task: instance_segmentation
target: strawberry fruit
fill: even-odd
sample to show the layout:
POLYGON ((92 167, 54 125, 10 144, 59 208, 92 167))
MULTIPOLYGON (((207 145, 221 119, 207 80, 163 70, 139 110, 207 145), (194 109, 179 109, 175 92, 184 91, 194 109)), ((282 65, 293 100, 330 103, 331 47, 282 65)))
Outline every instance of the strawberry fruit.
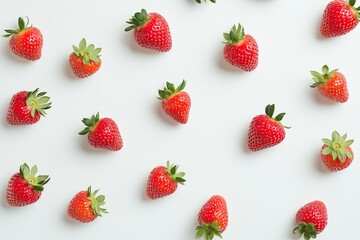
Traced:
POLYGON ((331 0, 326 7, 323 13, 322 19, 320 27, 320 32, 323 37, 327 38, 340 36, 348 33, 356 27, 360 19, 360 7, 355 7, 356 0, 351 0, 347 1, 343 0, 331 0))
POLYGON ((162 107, 165 113, 173 119, 178 122, 182 124, 187 123, 189 116, 191 105, 191 100, 189 95, 187 92, 183 91, 186 85, 185 79, 175 90, 175 85, 166 81, 166 87, 162 90, 158 90, 159 95, 158 99, 162 100, 162 107))
POLYGON ((248 142, 247 142, 249 150, 254 151, 258 151, 267 148, 272 147, 280 143, 284 140, 285 136, 285 132, 284 128, 289 128, 289 127, 282 125, 281 121, 286 113, 281 113, 274 117, 273 116, 275 108, 275 104, 271 104, 266 106, 265 111, 266 115, 264 114, 258 115, 253 118, 250 124, 248 135, 248 142))
POLYGON ((83 223, 88 223, 94 221, 98 216, 102 216, 103 213, 109 213, 102 207, 105 203, 104 201, 106 196, 102 195, 96 196, 99 190, 92 192, 90 185, 86 191, 81 191, 74 196, 70 202, 68 206, 67 211, 68 215, 72 218, 83 223))
POLYGON ((92 115, 91 118, 83 118, 82 122, 86 125, 86 128, 79 133, 81 135, 88 135, 88 141, 90 145, 96 148, 107 149, 107 150, 116 151, 120 150, 123 146, 123 142, 117 124, 110 118, 100 118, 99 113, 95 114, 97 115, 92 115))
POLYGON ((100 53, 102 49, 100 48, 95 48, 94 44, 87 45, 85 38, 84 38, 80 41, 79 46, 77 46, 73 45, 73 49, 74 51, 70 54, 69 59, 70 66, 74 73, 78 78, 85 78, 92 75, 100 69, 101 65, 100 53))
POLYGON ((199 226, 195 229, 197 230, 196 234, 196 238, 200 238, 202 237, 206 240, 211 240, 215 236, 222 238, 221 233, 225 231, 228 225, 228 214, 227 205, 225 200, 222 196, 218 195, 214 195, 204 204, 200 211, 198 215, 198 220, 199 226))
POLYGON ((10 48, 13 53, 18 56, 25 59, 33 61, 40 59, 42 54, 43 38, 41 31, 37 28, 30 25, 29 27, 29 21, 28 17, 26 24, 23 18, 19 17, 18 20, 18 29, 13 30, 11 29, 6 29, 4 37, 10 37, 10 48))
POLYGON ((34 203, 39 200, 44 189, 44 185, 51 179, 47 175, 43 175, 35 176, 38 170, 36 165, 31 168, 25 163, 20 166, 20 170, 19 173, 15 173, 11 178, 8 184, 7 190, 7 194, 6 198, 9 205, 19 207, 28 205, 34 203))
POLYGON ((300 238, 303 234, 304 240, 308 240, 311 238, 316 238, 317 234, 321 233, 325 228, 327 224, 328 218, 327 213, 327 209, 325 205, 322 201, 317 200, 308 203, 303 206, 299 210, 296 215, 296 222, 298 225, 293 231, 293 233, 298 235, 300 238))
POLYGON ((141 12, 136 12, 126 23, 131 25, 124 30, 129 31, 134 29, 134 36, 135 40, 141 47, 161 52, 167 52, 171 50, 172 44, 172 40, 171 36, 170 29, 166 20, 163 16, 157 13, 149 13, 144 9, 142 9, 141 12))
POLYGON ((323 138, 322 141, 324 143, 321 149, 321 158, 325 166, 332 172, 340 171, 348 167, 352 163, 353 159, 353 152, 350 146, 355 140, 346 140, 348 134, 344 134, 342 137, 337 131, 333 131, 331 140, 329 139, 323 138))
POLYGON ((343 103, 347 101, 349 97, 349 93, 345 76, 336 69, 329 71, 329 67, 325 64, 322 68, 322 73, 315 71, 310 71, 311 74, 315 83, 309 86, 313 88, 317 88, 321 95, 331 100, 341 103, 343 103))
POLYGON ((147 187, 146 193, 148 198, 153 199, 161 198, 170 195, 176 191, 178 183, 183 184, 187 180, 183 179, 185 172, 177 172, 178 168, 178 165, 170 164, 168 160, 166 166, 158 166, 153 169, 148 176, 147 187))
POLYGON ((11 99, 7 113, 7 122, 12 125, 28 125, 33 124, 39 121, 41 117, 46 115, 45 111, 51 107, 50 97, 46 96, 46 92, 39 92, 38 88, 33 91, 21 91, 15 94, 11 99))
POLYGON ((237 28, 234 24, 229 33, 224 33, 223 35, 226 41, 223 51, 224 56, 225 60, 234 66, 242 69, 248 72, 253 71, 257 67, 258 63, 258 46, 256 41, 251 35, 245 34, 244 29, 239 23, 237 28))

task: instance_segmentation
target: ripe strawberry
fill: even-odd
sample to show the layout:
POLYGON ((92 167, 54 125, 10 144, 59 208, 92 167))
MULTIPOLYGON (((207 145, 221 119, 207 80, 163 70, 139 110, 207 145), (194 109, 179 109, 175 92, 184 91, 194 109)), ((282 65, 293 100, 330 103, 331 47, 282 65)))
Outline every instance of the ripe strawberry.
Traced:
POLYGON ((155 167, 150 173, 147 183, 147 188, 146 192, 148 197, 151 199, 155 199, 164 197, 169 195, 175 192, 177 188, 178 183, 183 184, 186 180, 182 178, 186 173, 182 172, 177 173, 178 165, 170 165, 170 161, 167 161, 167 167, 161 166, 155 167))
POLYGON ((331 140, 324 138, 322 140, 324 144, 321 151, 321 158, 324 164, 330 171, 334 172, 342 170, 348 167, 352 163, 353 157, 353 152, 350 146, 355 140, 346 140, 348 134, 344 134, 342 137, 337 131, 333 131, 331 140))
POLYGON ((360 19, 360 7, 354 8, 356 0, 351 0, 347 1, 343 0, 333 0, 327 5, 323 13, 320 29, 320 32, 323 37, 327 38, 340 36, 346 34, 352 30, 356 27, 360 19))
POLYGON ((43 175, 35 176, 38 170, 36 165, 31 168, 25 163, 20 166, 20 170, 19 173, 15 173, 11 178, 8 184, 7 190, 7 194, 6 198, 9 205, 19 207, 28 205, 36 202, 40 198, 41 194, 44 189, 44 185, 51 179, 47 175, 43 175))
POLYGON ((119 151, 123 146, 123 142, 117 124, 110 118, 100 118, 98 112, 96 115, 92 115, 90 119, 84 117, 82 121, 87 127, 78 134, 83 135, 88 134, 88 141, 93 147, 98 148, 105 149, 113 151, 119 151))
POLYGON ((90 187, 85 191, 81 191, 74 196, 69 204, 67 211, 68 215, 72 218, 81 222, 86 223, 94 221, 98 216, 102 216, 102 213, 108 213, 105 209, 101 207, 106 203, 104 201, 106 196, 102 195, 96 196, 99 190, 92 192, 90 187))
POLYGON ((204 204, 200 211, 198 215, 198 221, 199 225, 196 229, 197 231, 196 238, 204 237, 205 240, 212 240, 215 235, 221 238, 221 233, 224 232, 227 227, 228 223, 228 216, 227 205, 225 200, 222 196, 218 195, 214 195, 204 204))
POLYGON ((83 38, 80 42, 78 47, 74 45, 73 44, 73 49, 74 51, 70 54, 69 58, 69 62, 72 69, 75 75, 79 78, 84 78, 90 76, 96 72, 98 71, 101 66, 101 61, 99 53, 100 53, 102 49, 100 48, 95 48, 94 44, 87 45, 85 38, 83 38))
POLYGON ((20 28, 14 30, 10 29, 5 30, 6 34, 2 36, 7 37, 11 36, 10 41, 10 47, 12 52, 18 56, 28 60, 34 61, 40 59, 42 54, 43 38, 42 34, 39 29, 30 25, 29 27, 29 21, 28 17, 26 25, 23 18, 19 17, 18 20, 18 27, 20 28))
POLYGON ((279 113, 274 119, 273 117, 275 106, 274 104, 270 105, 267 105, 265 109, 266 115, 262 114, 263 115, 258 115, 253 118, 250 125, 248 133, 248 146, 249 150, 254 151, 258 151, 267 148, 272 147, 280 143, 284 140, 285 136, 285 132, 284 128, 289 128, 289 127, 282 125, 281 121, 285 114, 286 113, 279 113))
POLYGON ((328 218, 327 213, 327 209, 325 205, 322 201, 316 200, 306 204, 297 212, 296 217, 296 222, 298 225, 293 231, 293 233, 298 235, 300 238, 303 234, 305 240, 309 240, 311 238, 316 238, 317 234, 321 233, 324 229, 326 227, 328 218))
POLYGON ((7 122, 12 125, 28 125, 33 124, 39 121, 41 116, 45 116, 46 112, 44 111, 51 108, 51 102, 49 102, 50 98, 47 96, 45 96, 46 92, 42 92, 38 93, 39 89, 38 88, 31 92, 27 91, 22 91, 15 94, 12 98, 10 102, 7 114, 7 122))
POLYGON ((326 64, 322 68, 322 73, 314 71, 310 71, 311 74, 315 83, 309 87, 315 88, 317 87, 320 94, 331 100, 342 103, 346 102, 348 100, 349 96, 346 79, 345 76, 336 69, 329 72, 329 68, 326 64))
POLYGON ((171 36, 170 29, 167 22, 164 17, 157 13, 150 13, 148 14, 146 10, 142 8, 141 12, 136 12, 126 23, 131 25, 124 30, 129 31, 134 29, 134 33, 135 41, 142 47, 161 52, 167 52, 171 50, 172 44, 172 40, 171 36))
POLYGON ((187 83, 183 80, 181 84, 175 89, 175 85, 166 81, 166 87, 162 90, 158 90, 159 95, 158 99, 162 100, 162 107, 166 114, 168 115, 176 121, 182 124, 187 123, 189 115, 191 104, 191 100, 189 95, 187 92, 183 91, 187 83))
POLYGON ((250 35, 244 33, 244 29, 239 23, 237 28, 234 24, 229 33, 224 33, 223 35, 226 41, 223 52, 225 60, 236 67, 240 68, 247 72, 252 71, 257 67, 258 63, 258 46, 256 40, 250 35))

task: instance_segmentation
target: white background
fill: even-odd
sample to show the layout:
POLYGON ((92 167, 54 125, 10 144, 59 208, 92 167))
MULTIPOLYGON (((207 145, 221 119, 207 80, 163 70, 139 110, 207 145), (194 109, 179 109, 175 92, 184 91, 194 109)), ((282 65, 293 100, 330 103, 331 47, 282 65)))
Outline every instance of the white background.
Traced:
POLYGON ((347 35, 332 39, 322 39, 318 34, 322 13, 328 1, 312 0, 293 1, 283 0, 219 0, 216 4, 208 3, 199 5, 192 0, 177 0, 97 1, 93 0, 33 1, 8 1, 0 10, 0 29, 16 28, 18 16, 28 16, 32 24, 42 31, 44 38, 43 55, 39 61, 29 62, 16 57, 10 52, 7 39, 0 40, 0 139, 1 147, 0 170, 0 209, 1 239, 116 239, 138 239, 177 240, 194 239, 198 210, 213 194, 221 194, 227 201, 229 213, 229 225, 222 239, 295 239, 291 232, 295 225, 295 214, 302 205, 316 199, 324 201, 328 208, 329 224, 317 239, 353 239, 357 237, 360 194, 358 186, 360 166, 357 157, 360 130, 355 116, 359 116, 360 86, 357 72, 359 51, 360 31, 356 29, 347 35), (142 49, 133 42, 133 33, 125 32, 126 21, 141 8, 162 14, 167 20, 173 37, 173 47, 169 53, 157 53, 142 49), (246 140, 249 123, 254 116, 263 113, 266 104, 276 103, 276 113, 286 112, 283 123, 291 127, 282 143, 275 147, 254 153, 247 150, 246 140), (49 174, 51 178, 38 202, 22 208, 9 207, 6 202, 7 182, 23 162, 38 166, 40 174, 49 174), (228 64, 222 57, 223 32, 228 32, 232 25, 240 22, 259 44, 259 66, 254 72, 246 73, 228 64), (33 90, 38 87, 52 98, 53 106, 37 124, 29 126, 9 126, 6 122, 6 112, 12 95, 23 90, 33 90), (98 112, 103 117, 112 117, 117 123, 124 141, 124 148, 118 152, 97 151, 88 146, 87 138, 77 134, 83 129, 82 118, 98 112), (176 124, 163 114, 156 92, 168 81, 179 84, 183 78, 187 81, 186 91, 192 96, 192 106, 189 121, 186 125, 176 124), (145 188, 148 174, 155 166, 164 165, 167 160, 180 165, 179 169, 186 172, 187 183, 179 188, 173 195, 153 201, 146 199, 145 188), (353 146, 355 157, 352 165, 342 172, 330 173, 323 166, 320 159, 321 138, 330 138, 332 130, 348 134, 348 139, 355 139, 353 146), (90 185, 106 196, 106 207, 109 213, 89 224, 77 223, 66 216, 66 208, 72 197, 90 185), (320 70, 325 63, 332 69, 338 68, 347 78, 350 95, 348 102, 341 104, 329 102, 308 86, 313 83, 308 70, 320 70), (96 74, 86 79, 76 79, 69 68, 68 59, 73 44, 78 44, 82 37, 102 48, 102 67, 96 74))

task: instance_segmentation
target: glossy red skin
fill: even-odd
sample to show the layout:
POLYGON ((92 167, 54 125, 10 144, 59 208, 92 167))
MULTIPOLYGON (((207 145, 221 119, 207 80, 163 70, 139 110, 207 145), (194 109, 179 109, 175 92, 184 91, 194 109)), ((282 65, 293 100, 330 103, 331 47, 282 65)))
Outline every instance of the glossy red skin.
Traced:
POLYGON ((164 17, 157 13, 149 13, 147 18, 152 18, 147 21, 144 25, 138 28, 135 28, 134 34, 135 40, 139 45, 145 48, 161 52, 167 52, 171 50, 172 44, 172 39, 169 26, 167 22, 164 17))
POLYGON ((147 188, 146 192, 148 198, 153 199, 161 198, 169 195, 175 192, 177 188, 177 184, 178 185, 176 181, 170 178, 169 174, 167 172, 167 168, 163 166, 158 166, 151 171, 148 178, 147 184, 147 188))
POLYGON ((16 93, 11 99, 7 113, 7 122, 12 125, 28 125, 33 124, 39 121, 41 116, 39 112, 35 110, 35 114, 33 118, 31 115, 31 107, 30 107, 26 105, 27 96, 27 91, 23 91, 16 93))
POLYGON ((263 115, 259 115, 253 118, 250 124, 248 135, 248 146, 249 150, 254 151, 258 151, 267 148, 272 147, 280 143, 284 140, 285 136, 285 131, 282 125, 275 121, 266 115, 264 113, 263 115))
POLYGON ((346 34, 352 30, 357 26, 358 22, 355 12, 353 11, 348 3, 342 0, 334 0, 329 3, 325 9, 323 14, 320 28, 320 32, 323 37, 327 38, 340 36, 346 34))
MULTIPOLYGON (((329 171, 334 172, 340 171, 348 167, 349 167, 353 160, 353 158, 346 157, 345 161, 343 162, 340 161, 339 158, 338 158, 334 160, 333 161, 332 156, 331 154, 325 155, 321 153, 321 158, 324 164, 327 168, 329 171)), ((351 147, 346 147, 346 150, 353 154, 351 147)), ((326 144, 325 145, 324 143, 321 150, 328 146, 326 144)))
POLYGON ((10 48, 12 52, 18 56, 28 60, 34 61, 39 60, 42 54, 43 38, 42 34, 39 29, 35 27, 31 27, 31 28, 23 30, 23 31, 17 34, 13 34, 10 39, 10 48))
POLYGON ((203 222, 210 224, 214 222, 215 221, 217 221, 218 225, 220 228, 219 233, 221 233, 225 231, 228 225, 228 216, 227 205, 225 200, 222 196, 218 195, 214 195, 204 204, 200 211, 198 215, 198 223, 200 224, 203 222))
POLYGON ((69 60, 70 66, 74 73, 78 78, 84 78, 88 77, 92 75, 100 69, 101 65, 101 61, 97 62, 91 61, 87 64, 84 64, 82 58, 79 56, 77 56, 73 53, 71 53, 69 57, 69 60))
POLYGON ((317 231, 317 233, 321 233, 325 228, 327 224, 328 218, 327 213, 327 209, 325 205, 322 201, 316 200, 317 201, 310 202, 306 204, 301 208, 299 210, 296 215, 296 223, 299 224, 300 222, 311 223, 315 224, 315 228, 317 231))
POLYGON ((335 72, 332 78, 327 81, 326 83, 318 85, 318 90, 322 95, 331 100, 338 102, 343 103, 347 101, 349 97, 349 94, 346 79, 344 75, 339 72, 335 72))
POLYGON ((31 204, 35 202, 40 198, 41 194, 41 192, 36 192, 31 185, 29 185, 25 179, 18 173, 15 173, 11 178, 8 184, 7 190, 7 194, 6 198, 9 205, 18 207, 23 206, 25 206, 31 204))
POLYGON ((258 46, 256 40, 250 35, 244 35, 244 39, 236 44, 232 45, 228 44, 225 45, 224 48, 223 52, 225 60, 236 67, 243 69, 245 71, 249 72, 255 70, 258 64, 258 46))
POLYGON ((107 149, 107 150, 116 151, 120 150, 123 146, 123 142, 117 125, 112 119, 108 118, 103 118, 99 120, 99 121, 91 132, 88 133, 88 140, 90 144, 91 145, 96 148, 107 149))
POLYGON ((97 216, 93 211, 91 205, 91 201, 88 199, 89 195, 87 191, 81 191, 75 195, 69 204, 68 209, 67 207, 67 212, 70 217, 81 222, 86 223, 94 221, 97 217, 97 216))
POLYGON ((173 119, 178 122, 182 124, 184 124, 188 122, 189 115, 191 106, 191 100, 189 94, 186 92, 183 91, 176 93, 169 97, 170 98, 164 99, 162 101, 162 107, 165 113, 173 119))

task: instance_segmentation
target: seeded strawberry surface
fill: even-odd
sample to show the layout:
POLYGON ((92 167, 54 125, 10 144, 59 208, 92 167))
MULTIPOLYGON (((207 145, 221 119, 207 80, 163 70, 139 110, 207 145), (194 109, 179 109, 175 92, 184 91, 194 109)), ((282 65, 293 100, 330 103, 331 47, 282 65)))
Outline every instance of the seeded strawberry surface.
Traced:
POLYGON ((7 121, 9 124, 16 125, 27 125, 35 123, 39 121, 40 120, 40 116, 39 112, 35 112, 35 114, 33 118, 30 113, 31 109, 30 107, 26 105, 27 95, 27 91, 21 91, 13 96, 9 105, 9 106, 7 114, 7 121))
POLYGON ((342 103, 347 101, 349 97, 349 94, 346 80, 344 75, 339 72, 334 72, 333 75, 332 79, 329 80, 326 84, 322 84, 318 86, 318 90, 321 94, 330 99, 338 102, 342 103))
POLYGON ((322 201, 317 200, 306 204, 297 212, 296 217, 296 223, 298 224, 302 222, 307 223, 311 223, 315 224, 315 228, 317 232, 317 234, 321 233, 325 228, 326 227, 328 218, 327 213, 327 209, 325 205, 322 201))
POLYGON ((92 75, 100 69, 101 65, 101 60, 100 62, 96 62, 92 61, 87 64, 84 64, 82 58, 78 56, 77 56, 73 53, 71 53, 69 57, 69 62, 72 69, 75 75, 80 78, 84 78, 88 77, 92 75))
POLYGON ((177 93, 173 95, 167 99, 162 100, 162 107, 166 114, 173 118, 174 119, 178 122, 183 124, 187 123, 191 106, 191 101, 190 97, 188 93, 183 91, 177 93))
POLYGON ((92 132, 89 133, 88 136, 89 143, 96 148, 102 148, 114 151, 117 151, 121 149, 123 145, 123 142, 119 132, 119 130, 116 124, 112 119, 108 118, 104 118, 99 120, 92 132))
POLYGON ((343 0, 336 0, 329 2, 324 11, 321 23, 320 32, 323 37, 327 38, 340 36, 346 34, 355 28, 359 22, 358 17, 356 12, 349 4, 349 3, 343 0))
POLYGON ((82 191, 78 193, 77 193, 71 201, 68 207, 67 211, 69 216, 79 221, 84 223, 93 221, 97 216, 94 213, 91 207, 91 201, 87 198, 89 198, 89 195, 87 191, 82 191))
POLYGON ((151 199, 155 199, 163 197, 171 194, 176 191, 177 187, 177 183, 170 179, 166 171, 166 167, 160 166, 151 171, 148 181, 147 186, 147 196, 151 199))
POLYGON ((40 59, 42 54, 43 37, 42 34, 39 29, 35 27, 31 27, 31 28, 25 30, 17 34, 12 36, 10 40, 10 45, 11 51, 15 53, 17 55, 28 60, 30 60, 34 61, 40 59))
POLYGON ((28 185, 27 181, 18 173, 15 173, 11 178, 8 184, 7 193, 6 199, 10 206, 25 206, 31 204, 35 202, 40 198, 41 194, 41 192, 36 192, 33 188, 32 186, 28 185))

